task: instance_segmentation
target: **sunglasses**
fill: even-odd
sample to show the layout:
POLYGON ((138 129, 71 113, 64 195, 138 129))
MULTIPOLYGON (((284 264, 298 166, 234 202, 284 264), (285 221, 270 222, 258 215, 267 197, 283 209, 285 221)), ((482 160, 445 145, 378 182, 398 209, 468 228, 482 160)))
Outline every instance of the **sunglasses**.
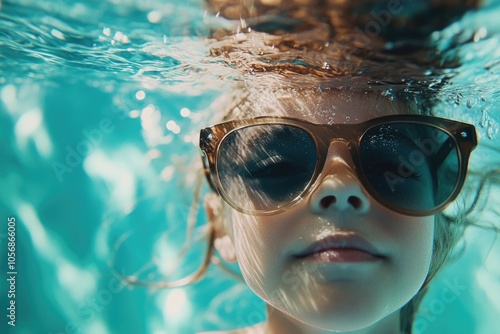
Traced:
POLYGON ((299 201, 311 190, 323 171, 327 158, 329 146, 332 141, 344 141, 348 146, 357 175, 363 187, 377 201, 393 211, 410 216, 425 216, 437 213, 457 197, 464 183, 470 152, 478 145, 474 125, 430 116, 418 115, 391 115, 376 118, 357 124, 316 124, 299 119, 283 117, 261 117, 227 122, 202 129, 200 133, 200 148, 206 176, 211 187, 233 208, 243 213, 254 215, 268 215, 280 212, 299 201))

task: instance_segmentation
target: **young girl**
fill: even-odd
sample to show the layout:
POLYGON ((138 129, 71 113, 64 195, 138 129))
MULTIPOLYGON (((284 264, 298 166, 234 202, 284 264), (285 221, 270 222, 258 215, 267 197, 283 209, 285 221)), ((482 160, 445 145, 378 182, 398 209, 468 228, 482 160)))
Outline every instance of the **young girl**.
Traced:
POLYGON ((250 93, 245 100, 249 110, 239 110, 238 118, 202 130, 200 142, 207 178, 213 189, 220 197, 209 196, 206 204, 207 212, 215 234, 215 247, 227 262, 237 261, 247 285, 267 303, 268 321, 255 327, 243 329, 236 333, 308 333, 339 332, 362 333, 409 333, 414 310, 425 292, 426 286, 441 266, 455 239, 454 230, 458 227, 439 218, 439 214, 458 194, 465 176, 469 154, 476 144, 475 130, 472 125, 415 114, 409 104, 393 101, 372 91, 353 89, 346 91, 333 88, 320 90, 278 89, 250 93))
POLYGON ((224 261, 238 263, 246 283, 267 304, 267 322, 229 332, 278 334, 343 332, 356 333, 411 333, 415 315, 428 287, 462 234, 467 223, 462 213, 452 217, 441 213, 458 195, 465 180, 469 155, 478 143, 473 125, 429 116, 433 102, 425 93, 433 92, 430 74, 439 74, 438 66, 452 66, 454 60, 435 58, 425 44, 418 44, 438 26, 429 22, 444 24, 461 13, 460 6, 443 20, 438 9, 442 5, 438 0, 427 25, 421 23, 422 15, 415 15, 416 20, 404 20, 408 13, 398 2, 364 2, 357 7, 347 2, 275 1, 239 2, 211 1, 214 11, 240 22, 235 36, 216 29, 212 55, 220 58, 218 62, 247 73, 243 78, 243 96, 218 123, 201 130, 200 145, 206 178, 213 192, 205 200, 210 229, 205 265, 195 274, 169 286, 178 286, 200 278, 211 260, 215 248, 224 261), (263 36, 254 32, 255 28, 273 34, 263 36))

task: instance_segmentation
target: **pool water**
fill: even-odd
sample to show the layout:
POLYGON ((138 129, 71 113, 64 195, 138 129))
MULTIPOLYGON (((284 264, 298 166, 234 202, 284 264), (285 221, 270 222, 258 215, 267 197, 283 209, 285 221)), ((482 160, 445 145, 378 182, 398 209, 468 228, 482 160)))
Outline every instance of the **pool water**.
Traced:
MULTIPOLYGON (((211 268, 204 280, 186 288, 158 289, 126 284, 116 274, 151 282, 176 279, 196 270, 204 247, 205 216, 202 210, 194 211, 195 224, 187 254, 179 261, 178 256, 187 234, 187 224, 193 204, 202 205, 202 199, 192 201, 201 165, 198 157, 197 132, 212 121, 212 110, 234 76, 233 70, 210 59, 210 48, 205 38, 210 32, 210 25, 231 26, 230 22, 207 12, 201 0, 180 1, 140 0, 70 1, 2 0, 0 4, 0 209, 2 223, 0 232, 2 280, 7 273, 7 218, 16 217, 16 244, 15 327, 8 324, 8 318, 2 314, 0 333, 180 333, 244 327, 265 320, 264 305, 243 283, 217 268, 211 268)), ((455 71, 453 79, 439 91, 435 114, 474 123, 481 143, 471 157, 470 170, 478 172, 500 168, 498 123, 500 118, 500 2, 488 1, 456 22, 430 35, 445 57, 460 57, 462 64, 455 71)), ((495 242, 492 232, 471 228, 466 234, 463 255, 441 272, 425 300, 415 323, 414 333, 499 333, 500 297, 500 242, 495 242)), ((490 196, 483 201, 475 216, 478 222, 499 223, 498 188, 491 188, 490 196)), ((1 300, 4 313, 13 298, 7 296, 7 286, 2 283, 1 300)))

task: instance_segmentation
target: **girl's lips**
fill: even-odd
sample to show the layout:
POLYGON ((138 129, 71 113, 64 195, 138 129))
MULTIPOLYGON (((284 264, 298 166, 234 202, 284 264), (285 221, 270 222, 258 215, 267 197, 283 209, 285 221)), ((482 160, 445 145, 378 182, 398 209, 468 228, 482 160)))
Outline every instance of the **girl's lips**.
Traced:
POLYGON ((331 248, 329 249, 323 250, 304 257, 304 258, 309 259, 320 262, 371 262, 380 259, 380 257, 375 256, 372 254, 365 251, 354 248, 331 248))
POLYGON ((371 244, 360 236, 353 234, 334 234, 313 243, 294 256, 297 258, 305 258, 322 262, 369 262, 378 260, 385 257, 371 244))

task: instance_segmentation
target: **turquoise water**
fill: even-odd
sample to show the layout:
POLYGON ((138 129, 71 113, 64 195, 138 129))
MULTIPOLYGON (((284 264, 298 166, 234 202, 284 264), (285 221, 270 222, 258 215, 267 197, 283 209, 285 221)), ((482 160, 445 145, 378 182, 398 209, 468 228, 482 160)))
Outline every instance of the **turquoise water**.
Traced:
MULTIPOLYGON (((2 315, 0 333, 192 333, 196 331, 242 327, 264 320, 263 305, 245 286, 220 270, 212 268, 203 281, 183 289, 160 290, 124 284, 114 273, 152 281, 177 278, 195 270, 200 261, 198 253, 204 249, 204 213, 199 210, 189 252, 181 263, 176 260, 183 243, 197 175, 192 171, 199 167, 196 132, 211 121, 210 110, 223 90, 221 78, 231 78, 232 72, 208 61, 210 52, 204 37, 215 18, 206 12, 201 1, 120 0, 94 1, 51 1, 18 0, 0 2, 0 188, 1 250, 0 254, 2 315), (9 301, 4 277, 7 273, 7 217, 16 217, 16 327, 8 326, 7 309, 9 301)), ((500 71, 500 4, 490 0, 478 11, 468 13, 456 23, 431 36, 447 57, 458 55, 463 61, 452 81, 440 91, 436 114, 475 123, 480 137, 480 145, 471 158, 471 170, 480 171, 498 168, 500 163, 498 124, 500 117, 499 75, 500 71)), ((424 302, 415 326, 415 333, 498 333, 498 317, 500 313, 500 246, 489 232, 471 228, 466 235, 467 245, 462 257, 443 271, 424 302), (453 297, 442 295, 445 289, 453 290, 453 297)), ((498 189, 493 189, 490 198, 477 212, 477 221, 498 223, 498 189)))

